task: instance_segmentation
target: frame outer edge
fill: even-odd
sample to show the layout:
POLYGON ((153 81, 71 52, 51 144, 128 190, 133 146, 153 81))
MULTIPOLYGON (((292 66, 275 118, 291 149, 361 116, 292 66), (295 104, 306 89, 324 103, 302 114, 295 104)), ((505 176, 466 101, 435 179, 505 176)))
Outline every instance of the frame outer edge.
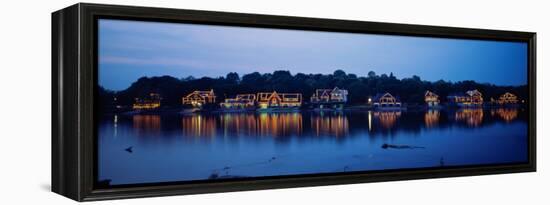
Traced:
POLYGON ((79 140, 78 115, 78 101, 77 97, 79 93, 77 76, 78 72, 78 60, 80 57, 77 52, 78 44, 78 33, 76 30, 79 24, 78 19, 78 10, 77 5, 74 5, 52 13, 52 85, 52 132, 51 141, 52 145, 51 156, 52 161, 51 174, 52 191, 66 197, 77 201, 81 200, 79 164, 82 161, 78 157, 81 150, 78 144, 79 140))
POLYGON ((537 71, 536 67, 537 51, 537 33, 532 33, 529 43, 531 46, 531 50, 530 48, 531 55, 529 55, 530 59, 530 65, 528 69, 531 72, 529 89, 531 93, 529 97, 530 97, 530 107, 529 114, 533 115, 530 119, 531 123, 530 124, 531 128, 529 130, 533 133, 530 133, 530 139, 532 139, 530 150, 531 154, 532 170, 536 172, 537 170, 537 142, 536 144, 537 138, 537 114, 536 109, 537 111, 536 103, 537 99, 536 95, 537 91, 536 87, 537 81, 536 73, 537 71))
POLYGON ((54 74, 59 74, 58 84, 52 83, 52 94, 59 95, 57 100, 52 98, 52 127, 52 142, 52 190, 74 200, 81 201, 175 195, 284 188, 343 184, 403 180, 482 175, 536 171, 536 90, 535 68, 536 58, 536 33, 416 25, 310 18, 205 11, 109 5, 79 3, 62 10, 63 15, 54 23, 56 14, 52 14, 52 53, 57 56, 52 56, 52 82, 55 78, 54 74), (166 186, 103 190, 93 190, 93 165, 90 160, 94 153, 92 144, 94 139, 93 114, 94 63, 93 45, 93 31, 90 19, 95 15, 117 15, 140 18, 187 20, 209 23, 227 22, 236 24, 241 23, 250 26, 276 26, 310 30, 319 29, 331 29, 343 31, 354 26, 360 27, 352 30, 360 32, 390 32, 401 32, 405 35, 428 35, 486 39, 495 38, 502 40, 517 40, 526 41, 530 44, 529 53, 530 105, 530 140, 530 164, 518 166, 469 168, 453 170, 407 171, 391 173, 337 176, 293 178, 244 182, 220 183, 207 185, 187 186, 166 186), (54 26, 60 26, 58 35, 54 36, 54 26), (58 162, 60 166, 53 166, 58 162))
POLYGON ((51 191, 58 193, 63 193, 62 181, 62 170, 60 167, 61 161, 60 154, 62 146, 59 145, 61 140, 61 134, 59 129, 61 116, 59 115, 61 102, 59 99, 61 95, 59 91, 60 85, 62 82, 59 77, 61 70, 61 65, 59 60, 62 56, 61 49, 60 51, 62 41, 60 40, 62 32, 58 31, 62 28, 62 11, 58 11, 51 14, 51 21, 52 25, 51 36, 52 40, 51 45, 52 52, 51 61, 52 82, 51 87, 52 94, 51 105, 51 119, 52 123, 51 136, 51 177, 51 191))

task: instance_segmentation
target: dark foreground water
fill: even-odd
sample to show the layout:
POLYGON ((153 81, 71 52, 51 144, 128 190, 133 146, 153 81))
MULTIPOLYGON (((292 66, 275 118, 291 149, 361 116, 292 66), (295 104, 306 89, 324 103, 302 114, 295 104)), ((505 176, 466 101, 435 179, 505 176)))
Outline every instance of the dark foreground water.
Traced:
POLYGON ((526 112, 521 109, 497 109, 483 109, 445 110, 385 112, 370 111, 356 112, 247 113, 180 115, 105 115, 99 122, 98 154, 99 180, 111 180, 111 185, 199 180, 219 178, 250 177, 341 172, 409 168, 417 168, 527 162, 527 127, 526 112))

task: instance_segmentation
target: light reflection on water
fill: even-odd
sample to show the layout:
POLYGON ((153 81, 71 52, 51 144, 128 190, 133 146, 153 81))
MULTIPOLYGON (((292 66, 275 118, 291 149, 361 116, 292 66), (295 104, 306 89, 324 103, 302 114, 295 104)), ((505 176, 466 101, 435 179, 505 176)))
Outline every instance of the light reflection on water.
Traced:
POLYGON ((336 172, 341 171, 354 171, 442 166, 444 160, 445 166, 521 162, 527 159, 527 126, 525 110, 517 108, 499 108, 490 110, 478 109, 408 111, 324 112, 195 114, 191 115, 108 115, 101 120, 99 126, 99 179, 111 179, 113 184, 198 180, 203 180, 213 176, 244 177, 336 172), (426 149, 383 149, 380 145, 388 144, 420 146, 426 149), (133 153, 128 153, 123 149, 133 146, 133 153))
POLYGON ((424 119, 426 127, 430 128, 435 127, 436 127, 439 122, 440 114, 439 110, 435 110, 429 109, 431 110, 426 111, 424 115, 424 119))
POLYGON ((311 126, 314 131, 315 136, 331 136, 338 137, 347 136, 349 131, 349 124, 348 119, 345 115, 341 114, 337 114, 326 116, 322 115, 324 114, 311 115, 311 126))
POLYGON ((466 122, 467 125, 475 127, 480 126, 483 121, 483 117, 484 113, 482 108, 471 108, 467 109, 463 109, 459 110, 455 113, 455 120, 458 121, 466 122))
POLYGON ((491 115, 493 116, 497 115, 498 116, 502 119, 507 122, 510 122, 514 120, 518 117, 518 113, 519 113, 518 109, 510 108, 497 108, 499 109, 495 109, 491 110, 491 115))

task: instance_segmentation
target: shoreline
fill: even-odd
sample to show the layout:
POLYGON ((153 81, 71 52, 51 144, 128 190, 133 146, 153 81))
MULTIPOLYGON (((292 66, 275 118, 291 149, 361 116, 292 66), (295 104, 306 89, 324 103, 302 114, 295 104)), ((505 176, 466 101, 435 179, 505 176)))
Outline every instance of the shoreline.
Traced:
POLYGON ((424 105, 412 105, 396 107, 374 107, 366 105, 354 105, 341 108, 325 108, 321 109, 317 108, 301 108, 297 107, 291 108, 276 108, 258 109, 254 108, 234 109, 214 109, 184 108, 163 108, 151 110, 136 110, 128 109, 116 111, 111 110, 102 112, 105 114, 118 114, 127 115, 150 114, 172 114, 187 115, 204 113, 213 114, 240 113, 286 113, 309 112, 321 113, 326 112, 357 112, 368 111, 391 112, 403 111, 414 112, 436 110, 450 110, 473 109, 498 109, 502 108, 507 109, 516 109, 525 108, 525 106, 517 104, 518 105, 486 105, 480 106, 464 107, 445 105, 431 107, 424 105))

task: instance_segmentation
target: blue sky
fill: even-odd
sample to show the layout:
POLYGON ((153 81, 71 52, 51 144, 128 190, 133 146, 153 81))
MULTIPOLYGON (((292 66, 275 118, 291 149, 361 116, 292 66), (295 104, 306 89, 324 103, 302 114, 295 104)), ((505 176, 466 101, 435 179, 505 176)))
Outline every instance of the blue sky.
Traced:
POLYGON ((329 32, 220 26, 100 19, 99 24, 99 85, 111 90, 122 90, 142 76, 157 76, 168 75, 180 78, 189 76, 200 77, 206 76, 213 77, 225 76, 228 72, 236 72, 241 75, 257 71, 261 73, 272 72, 276 70, 289 70, 292 74, 301 73, 317 73, 328 74, 337 69, 365 77, 370 70, 379 74, 392 72, 398 79, 418 75, 424 80, 434 81, 442 79, 448 81, 474 80, 478 82, 502 85, 522 85, 527 83, 527 43, 400 36, 357 34, 329 32))

